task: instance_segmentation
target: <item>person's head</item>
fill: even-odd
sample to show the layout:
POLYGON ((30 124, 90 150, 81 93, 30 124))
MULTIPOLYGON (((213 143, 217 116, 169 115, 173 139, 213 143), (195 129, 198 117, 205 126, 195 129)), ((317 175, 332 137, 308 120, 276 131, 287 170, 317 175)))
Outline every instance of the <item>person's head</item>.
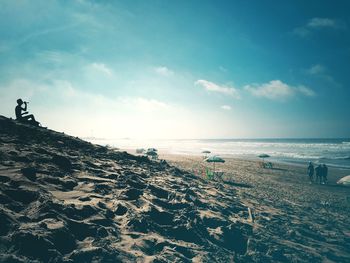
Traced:
POLYGON ((309 161, 309 165, 312 165, 312 163, 313 162, 309 161))
POLYGON ((18 99, 17 102, 18 105, 22 105, 23 103, 22 99, 18 99))

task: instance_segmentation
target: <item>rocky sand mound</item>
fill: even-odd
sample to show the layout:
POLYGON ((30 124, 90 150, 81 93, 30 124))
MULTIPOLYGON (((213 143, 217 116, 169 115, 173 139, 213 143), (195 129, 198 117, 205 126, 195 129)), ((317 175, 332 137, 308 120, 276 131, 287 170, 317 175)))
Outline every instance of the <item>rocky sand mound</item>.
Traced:
POLYGON ((239 201, 235 193, 235 186, 210 183, 164 162, 155 161, 91 144, 82 140, 49 130, 17 123, 4 117, 0 117, 0 262, 179 262, 200 261, 211 262, 250 261, 246 251, 252 231, 251 225, 247 222, 248 214, 247 208, 239 201))

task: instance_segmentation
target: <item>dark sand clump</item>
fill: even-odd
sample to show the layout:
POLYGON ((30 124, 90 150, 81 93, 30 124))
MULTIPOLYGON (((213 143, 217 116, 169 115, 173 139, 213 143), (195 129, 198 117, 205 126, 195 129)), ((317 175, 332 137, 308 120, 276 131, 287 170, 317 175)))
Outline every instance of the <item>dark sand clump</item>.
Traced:
MULTIPOLYGON (((207 181, 190 173, 163 162, 151 161, 145 157, 139 157, 99 146, 53 131, 17 123, 4 117, 0 117, 0 262, 191 262, 248 262, 261 260, 249 252, 249 244, 253 235, 253 224, 248 221, 248 209, 236 196, 237 186, 207 181)), ((273 261, 273 255, 264 257, 273 261)))

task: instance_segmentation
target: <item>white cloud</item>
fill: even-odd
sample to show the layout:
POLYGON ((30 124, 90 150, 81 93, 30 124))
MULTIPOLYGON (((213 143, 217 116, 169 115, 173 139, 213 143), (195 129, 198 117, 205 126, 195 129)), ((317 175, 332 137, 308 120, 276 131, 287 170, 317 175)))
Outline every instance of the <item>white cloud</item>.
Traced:
POLYGON ((329 73, 327 69, 327 68, 320 64, 318 64, 311 66, 309 69, 305 70, 305 73, 314 77, 316 77, 322 79, 322 80, 327 82, 331 85, 335 87, 341 87, 342 85, 335 80, 329 73))
POLYGON ((221 109, 227 110, 231 110, 232 109, 231 106, 227 105, 223 105, 222 104, 221 109))
POLYGON ((198 80, 193 84, 203 87, 205 90, 213 92, 216 92, 231 96, 237 99, 240 99, 240 96, 238 90, 232 87, 228 87, 223 85, 219 85, 209 81, 205 80, 198 80))
POLYGON ((301 37, 305 37, 309 36, 312 32, 312 31, 329 28, 330 29, 339 29, 343 27, 339 22, 333 19, 327 18, 322 18, 314 17, 316 18, 311 18, 305 25, 298 27, 293 30, 293 33, 301 37))
POLYGON ((332 28, 336 28, 338 27, 338 23, 335 20, 327 18, 311 18, 307 24, 307 27, 312 28, 327 28, 325 27, 332 28))
POLYGON ((313 90, 307 87, 301 85, 301 86, 296 87, 295 90, 300 93, 306 96, 311 97, 315 96, 316 94, 313 90))
POLYGON ((160 66, 155 68, 154 69, 156 73, 161 75, 164 76, 170 76, 174 74, 174 72, 168 68, 164 66, 160 66))
POLYGON ((279 80, 273 80, 268 83, 253 86, 249 85, 245 86, 245 90, 249 91, 251 94, 257 97, 265 97, 271 99, 281 99, 289 97, 293 95, 293 91, 288 85, 284 83, 279 80))
POLYGON ((101 63, 92 63, 91 66, 93 69, 99 72, 101 72, 109 76, 112 76, 113 75, 113 71, 108 67, 105 64, 101 63))
POLYGON ((258 97, 262 97, 273 100, 285 100, 298 94, 301 94, 307 96, 313 96, 315 95, 314 91, 304 86, 293 87, 279 80, 273 80, 267 83, 254 85, 248 85, 243 88, 246 90, 254 96, 258 97))
POLYGON ((315 75, 320 74, 325 72, 325 67, 319 64, 318 64, 311 66, 307 71, 307 73, 311 75, 315 75))

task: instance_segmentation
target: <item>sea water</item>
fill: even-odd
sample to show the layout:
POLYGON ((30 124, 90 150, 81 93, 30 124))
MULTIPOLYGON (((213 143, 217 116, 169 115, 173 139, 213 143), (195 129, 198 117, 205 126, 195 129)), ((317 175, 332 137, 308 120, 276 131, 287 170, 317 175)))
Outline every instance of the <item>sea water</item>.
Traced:
POLYGON ((104 145, 108 145, 122 149, 126 149, 131 150, 139 148, 156 148, 161 152, 168 152, 173 154, 194 155, 203 155, 202 151, 208 150, 213 155, 219 155, 223 157, 248 158, 258 159, 258 155, 263 154, 267 154, 271 156, 269 159, 275 161, 304 164, 310 161, 314 162, 315 164, 322 163, 332 166, 350 169, 350 139, 211 139, 165 140, 137 140, 129 139, 107 140, 92 140, 89 141, 104 145))

